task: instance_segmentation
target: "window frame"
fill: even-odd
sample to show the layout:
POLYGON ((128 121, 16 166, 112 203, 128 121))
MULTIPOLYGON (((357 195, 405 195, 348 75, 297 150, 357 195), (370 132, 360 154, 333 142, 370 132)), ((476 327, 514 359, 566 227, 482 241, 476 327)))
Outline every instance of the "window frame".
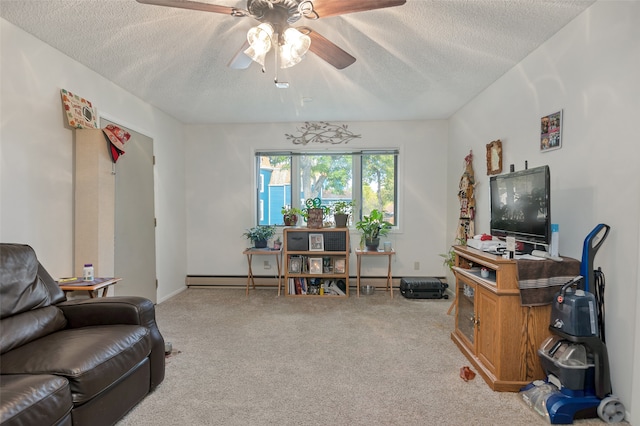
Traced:
MULTIPOLYGON (((394 186, 393 190, 394 198, 393 226, 392 231, 400 228, 401 223, 399 211, 400 183, 400 150, 396 148, 390 149, 352 150, 300 151, 292 150, 288 151, 276 150, 256 150, 254 154, 256 181, 256 210, 253 217, 260 223, 261 214, 260 207, 263 202, 260 198, 261 186, 264 191, 266 184, 261 173, 261 163, 260 158, 264 156, 290 156, 290 197, 292 206, 303 210, 305 206, 298 203, 298 197, 294 197, 293 194, 299 194, 301 189, 299 176, 300 168, 299 156, 307 155, 331 156, 338 155, 352 155, 352 199, 357 200, 357 205, 353 213, 352 228, 356 222, 362 218, 362 208, 363 184, 362 177, 363 159, 365 155, 394 155, 394 186)), ((280 227, 284 224, 278 224, 274 226, 280 227)))

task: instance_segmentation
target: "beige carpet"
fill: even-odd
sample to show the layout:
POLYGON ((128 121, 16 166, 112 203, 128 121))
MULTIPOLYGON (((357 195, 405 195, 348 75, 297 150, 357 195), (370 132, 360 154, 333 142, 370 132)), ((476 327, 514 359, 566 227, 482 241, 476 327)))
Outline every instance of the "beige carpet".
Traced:
MULTIPOLYGON (((335 299, 277 297, 275 289, 254 289, 247 298, 243 289, 190 289, 157 306, 157 320, 164 337, 173 344, 173 354, 167 358, 165 381, 121 421, 119 425, 510 425, 549 424, 525 405, 517 394, 493 392, 479 376, 466 383, 459 376, 460 367, 470 364, 450 339, 455 317, 446 315, 451 300, 408 300, 397 294, 392 300, 384 290, 376 290, 375 295, 335 299)), ((581 424, 604 424, 597 420, 575 422, 581 424)))

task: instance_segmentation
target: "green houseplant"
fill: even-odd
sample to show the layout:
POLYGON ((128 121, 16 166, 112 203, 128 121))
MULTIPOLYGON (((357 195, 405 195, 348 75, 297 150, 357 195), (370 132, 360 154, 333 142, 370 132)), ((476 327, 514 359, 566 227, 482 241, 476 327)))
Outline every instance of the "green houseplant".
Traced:
POLYGON ((356 223, 356 228, 362 232, 361 242, 363 242, 368 251, 377 251, 379 244, 379 237, 387 235, 392 227, 391 223, 384 220, 384 216, 382 212, 376 209, 373 209, 368 216, 364 216, 363 219, 356 223))
MULTIPOLYGON (((449 270, 453 270, 453 266, 455 266, 455 257, 456 259, 455 251, 453 246, 451 246, 448 252, 444 254, 440 254, 441 257, 444 258, 443 263, 443 265, 447 267, 449 270)), ((462 238, 456 238, 456 244, 459 245, 466 245, 466 239, 462 238)))
POLYGON ((282 207, 281 212, 283 216, 284 226, 295 226, 297 223, 299 215, 302 215, 302 210, 287 205, 282 207))
POLYGON ((346 227, 349 216, 352 212, 355 202, 354 200, 340 200, 335 202, 331 206, 331 210, 334 215, 334 220, 337 227, 346 227))
POLYGON ((275 234, 276 228, 274 225, 259 225, 248 229, 243 234, 246 238, 254 243, 254 248, 266 248, 268 239, 272 237, 275 234))

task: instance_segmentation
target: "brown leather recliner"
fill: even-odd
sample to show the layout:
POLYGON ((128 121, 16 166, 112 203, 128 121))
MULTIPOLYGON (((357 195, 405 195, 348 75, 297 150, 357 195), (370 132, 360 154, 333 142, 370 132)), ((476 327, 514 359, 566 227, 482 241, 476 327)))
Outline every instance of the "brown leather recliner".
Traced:
POLYGON ((155 322, 155 306, 147 299, 136 297, 116 297, 74 300, 68 301, 56 283, 38 261, 31 246, 0 243, 0 425, 112 425, 117 421, 163 381, 165 365, 164 342, 155 322))

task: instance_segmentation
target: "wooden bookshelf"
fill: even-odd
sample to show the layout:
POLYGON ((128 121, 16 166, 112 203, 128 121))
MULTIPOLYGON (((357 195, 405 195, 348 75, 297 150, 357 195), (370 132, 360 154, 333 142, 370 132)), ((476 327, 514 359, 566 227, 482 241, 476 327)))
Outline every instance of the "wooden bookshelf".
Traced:
POLYGON ((319 229, 307 228, 283 228, 283 258, 285 295, 292 297, 333 297, 340 298, 349 296, 349 232, 347 228, 323 228, 319 229))

